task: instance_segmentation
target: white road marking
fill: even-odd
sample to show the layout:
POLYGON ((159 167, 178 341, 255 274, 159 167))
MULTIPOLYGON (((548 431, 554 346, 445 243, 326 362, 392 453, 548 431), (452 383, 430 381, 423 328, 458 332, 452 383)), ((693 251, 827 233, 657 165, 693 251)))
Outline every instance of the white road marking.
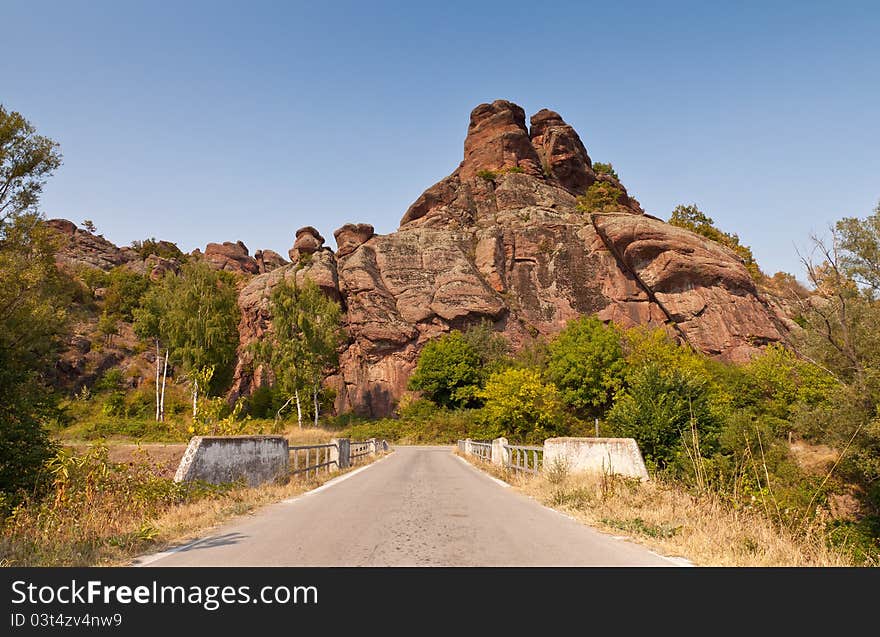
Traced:
POLYGON ((469 467, 485 477, 486 477, 495 482, 501 486, 505 488, 510 488, 510 484, 487 473, 479 469, 460 456, 456 455, 454 457, 458 458, 462 462, 469 467))

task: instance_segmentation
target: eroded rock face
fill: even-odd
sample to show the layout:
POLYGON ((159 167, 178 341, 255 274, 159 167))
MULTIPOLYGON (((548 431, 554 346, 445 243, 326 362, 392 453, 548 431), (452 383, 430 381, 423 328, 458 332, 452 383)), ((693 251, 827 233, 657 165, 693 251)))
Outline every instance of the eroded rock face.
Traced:
POLYGON ((324 238, 313 226, 307 226, 297 230, 293 247, 289 251, 289 256, 292 262, 298 262, 302 256, 312 254, 322 247, 324 243, 324 238))
POLYGON ((204 253, 204 259, 215 269, 245 274, 259 274, 259 267, 255 259, 249 255, 248 249, 242 241, 234 242, 208 243, 204 253))
POLYGON ((93 234, 84 229, 79 228, 69 220, 61 219, 46 220, 46 225, 59 233, 63 238, 61 247, 56 256, 57 264, 75 267, 82 266, 108 271, 118 266, 140 261, 138 255, 130 248, 120 248, 101 236, 93 234))
POLYGON ((257 263, 260 274, 272 271, 278 268, 282 267, 288 263, 281 255, 274 251, 269 249, 259 250, 255 253, 254 258, 257 263))
POLYGON ((346 256, 351 253, 368 240, 375 234, 373 225, 362 223, 355 224, 349 222, 333 232, 337 243, 337 249, 336 256, 341 257, 346 256))
MULTIPOLYGON (((488 319, 517 349, 538 335, 556 335, 572 318, 592 314, 627 327, 638 325, 665 326, 674 335, 717 358, 744 361, 764 344, 784 339, 784 329, 775 313, 760 297, 745 267, 734 253, 701 237, 644 214, 637 201, 627 194, 619 213, 594 215, 577 209, 577 200, 596 179, 618 181, 593 172, 588 152, 575 131, 554 111, 541 110, 531 118, 531 130, 526 130, 524 110, 507 101, 496 101, 473 110, 464 145, 464 161, 453 173, 425 191, 406 212, 396 233, 374 236, 372 226, 349 224, 334 232, 339 249, 335 256, 325 247, 319 232, 311 226, 300 230, 290 257, 295 263, 254 278, 241 294, 243 347, 261 335, 269 321, 266 300, 279 276, 310 278, 342 304, 349 339, 340 353, 340 369, 326 381, 336 390, 336 410, 375 416, 388 415, 402 394, 424 343, 444 333, 488 319)), ((260 382, 260 370, 250 371, 244 356, 236 379, 239 393, 260 382)))

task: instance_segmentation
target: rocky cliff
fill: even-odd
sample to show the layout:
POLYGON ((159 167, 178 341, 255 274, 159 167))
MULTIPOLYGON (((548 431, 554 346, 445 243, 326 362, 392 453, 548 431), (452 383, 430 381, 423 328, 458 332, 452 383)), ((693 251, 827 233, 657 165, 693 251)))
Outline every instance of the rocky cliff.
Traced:
POLYGON ((784 339, 783 321, 761 297, 740 258, 722 246, 646 214, 615 177, 597 173, 578 134, 557 113, 544 109, 532 116, 527 127, 523 109, 505 100, 479 106, 472 111, 464 146, 464 160, 453 173, 425 191, 404 214, 397 232, 377 236, 369 224, 347 224, 334 233, 339 251, 332 253, 315 227, 301 228, 289 256, 294 262, 253 277, 240 294, 242 348, 233 392, 246 393, 263 380, 259 369, 254 369, 245 346, 263 334, 271 319, 266 308, 272 287, 284 277, 310 278, 343 306, 349 339, 340 355, 340 370, 326 381, 337 391, 336 410, 376 416, 388 415, 401 395, 423 345, 437 335, 487 319, 518 348, 537 335, 555 335, 570 319, 590 313, 626 327, 641 324, 664 326, 679 339, 717 358, 744 361, 764 344, 784 339), (579 208, 578 197, 599 180, 621 191, 615 206, 596 211, 579 208))

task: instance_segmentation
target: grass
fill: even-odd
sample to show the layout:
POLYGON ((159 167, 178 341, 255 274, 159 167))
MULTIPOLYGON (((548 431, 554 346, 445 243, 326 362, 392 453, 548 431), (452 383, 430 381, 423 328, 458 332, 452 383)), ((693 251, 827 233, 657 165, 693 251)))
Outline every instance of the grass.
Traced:
POLYGON ((851 566, 853 561, 844 553, 829 547, 826 535, 818 524, 797 533, 773 523, 757 509, 747 508, 736 510, 710 493, 694 494, 677 484, 659 481, 643 482, 618 476, 571 475, 565 470, 554 470, 537 477, 524 477, 512 475, 497 467, 469 456, 471 464, 507 481, 521 492, 550 507, 566 513, 585 524, 616 535, 622 534, 664 555, 684 557, 699 566, 851 566))
MULTIPOLYGON (((167 468, 158 465, 145 453, 139 461, 113 462, 108 446, 99 445, 83 450, 63 450, 47 467, 49 488, 39 496, 35 495, 13 510, 0 527, 0 566, 100 566, 125 564, 143 553, 157 551, 202 534, 210 527, 255 510, 265 505, 312 489, 343 472, 322 473, 318 476, 297 477, 284 484, 269 484, 252 489, 238 484, 174 483, 167 475, 167 468)), ((296 444, 311 444, 300 438, 296 444)))

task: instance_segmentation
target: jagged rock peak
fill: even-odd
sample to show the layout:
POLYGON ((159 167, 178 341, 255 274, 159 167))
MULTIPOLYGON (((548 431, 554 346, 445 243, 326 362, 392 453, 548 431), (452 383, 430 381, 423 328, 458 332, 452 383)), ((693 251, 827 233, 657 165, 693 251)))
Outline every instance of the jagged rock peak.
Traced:
POLYGON ((531 117, 530 139, 540 159, 545 176, 555 179, 562 187, 576 195, 582 194, 597 180, 592 168, 592 164, 585 147, 574 128, 567 124, 558 113, 543 108, 531 117))
POLYGON ((531 143, 525 121, 525 112, 521 107, 506 100, 497 100, 489 104, 480 104, 471 113, 467 136, 464 143, 464 160, 459 170, 462 180, 473 178, 483 171, 498 172, 511 169, 520 169, 529 174, 540 175, 542 171, 537 153, 531 143))
POLYGON ((289 250, 288 254, 292 262, 297 262, 302 255, 313 254, 322 247, 324 243, 324 239, 317 229, 311 226, 306 226, 297 230, 295 234, 296 238, 293 247, 289 250))
POLYGON ((348 223, 334 231, 334 237, 336 240, 338 249, 336 253, 336 257, 342 257, 352 253, 361 245, 374 236, 374 227, 370 224, 360 223, 356 224, 348 223))

